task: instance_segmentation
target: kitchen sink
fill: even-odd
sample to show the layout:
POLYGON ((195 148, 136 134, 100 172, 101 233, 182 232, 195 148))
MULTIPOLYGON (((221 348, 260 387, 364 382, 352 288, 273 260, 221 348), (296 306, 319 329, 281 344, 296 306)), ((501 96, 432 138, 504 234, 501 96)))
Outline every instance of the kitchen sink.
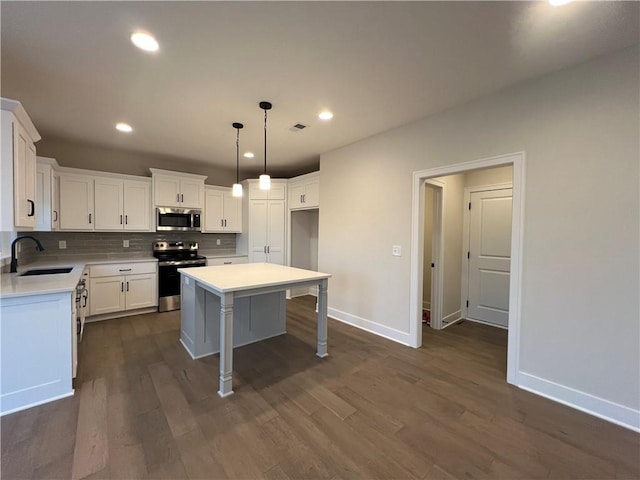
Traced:
POLYGON ((60 274, 64 274, 68 273, 72 271, 73 267, 59 267, 61 268, 38 269, 34 269, 26 271, 19 276, 26 276, 45 275, 60 274))

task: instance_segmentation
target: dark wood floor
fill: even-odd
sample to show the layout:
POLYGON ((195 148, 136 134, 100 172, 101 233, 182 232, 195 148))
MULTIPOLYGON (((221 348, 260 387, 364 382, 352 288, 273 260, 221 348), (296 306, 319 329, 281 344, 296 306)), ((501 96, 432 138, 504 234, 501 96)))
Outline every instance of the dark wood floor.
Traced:
POLYGON ((217 396, 218 357, 192 361, 178 342, 179 313, 154 314, 89 324, 83 341, 75 396, 2 418, 2 478, 118 478, 265 478, 269 479, 408 478, 444 479, 457 478, 595 478, 640 478, 640 442, 637 434, 505 384, 506 331, 467 322, 436 332, 425 328, 425 348, 411 349, 330 320, 328 359, 315 358, 315 319, 310 297, 288 303, 288 334, 235 350, 234 395, 223 400, 217 396))

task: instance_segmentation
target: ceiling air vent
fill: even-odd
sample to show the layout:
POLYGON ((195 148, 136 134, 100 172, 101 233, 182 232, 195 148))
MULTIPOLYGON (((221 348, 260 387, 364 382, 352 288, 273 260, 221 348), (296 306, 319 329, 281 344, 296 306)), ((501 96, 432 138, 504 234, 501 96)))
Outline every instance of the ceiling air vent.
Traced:
POLYGON ((295 123, 290 129, 290 131, 294 132, 298 132, 308 127, 307 126, 301 123, 295 123))

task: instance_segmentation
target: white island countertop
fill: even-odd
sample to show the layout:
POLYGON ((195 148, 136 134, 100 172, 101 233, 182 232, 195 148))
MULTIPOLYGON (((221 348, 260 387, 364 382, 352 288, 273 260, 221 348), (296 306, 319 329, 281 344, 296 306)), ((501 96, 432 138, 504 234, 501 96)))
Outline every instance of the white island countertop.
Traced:
POLYGON ((236 264, 219 266, 197 267, 177 270, 183 275, 197 281, 213 290, 221 293, 255 289, 265 287, 284 285, 290 283, 311 282, 330 278, 331 274, 322 273, 285 266, 267 263, 249 263, 247 264, 236 264))

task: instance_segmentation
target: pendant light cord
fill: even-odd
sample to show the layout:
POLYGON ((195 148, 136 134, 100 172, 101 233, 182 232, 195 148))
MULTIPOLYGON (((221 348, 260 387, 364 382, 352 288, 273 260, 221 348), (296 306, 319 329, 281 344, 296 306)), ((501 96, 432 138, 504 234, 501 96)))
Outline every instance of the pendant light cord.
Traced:
POLYGON ((236 180, 236 184, 239 184, 239 133, 240 129, 238 128, 237 127, 236 151, 237 163, 236 180))
POLYGON ((264 113, 265 113, 264 120, 264 174, 267 174, 267 111, 265 108, 264 113))

